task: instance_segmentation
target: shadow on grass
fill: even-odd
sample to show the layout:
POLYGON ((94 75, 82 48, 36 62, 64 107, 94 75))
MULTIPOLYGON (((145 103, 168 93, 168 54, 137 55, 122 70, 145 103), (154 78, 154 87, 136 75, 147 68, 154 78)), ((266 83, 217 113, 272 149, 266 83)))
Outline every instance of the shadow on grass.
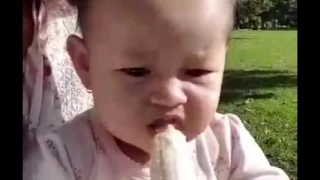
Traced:
POLYGON ((272 93, 262 93, 258 91, 266 89, 278 88, 280 87, 284 88, 289 87, 293 87, 297 86, 297 77, 296 73, 288 72, 290 71, 262 70, 251 70, 247 71, 243 70, 226 70, 224 76, 224 80, 222 88, 221 99, 221 103, 228 103, 237 101, 241 100, 245 100, 249 98, 254 99, 268 99, 276 96, 272 93))
POLYGON ((238 37, 233 37, 229 39, 234 40, 248 40, 252 38, 248 38, 238 37))
POLYGON ((269 31, 267 30, 272 31, 295 31, 298 29, 295 27, 287 28, 283 27, 285 28, 277 28, 267 29, 269 30, 265 29, 263 30, 269 31))
POLYGON ((278 27, 280 28, 276 28, 262 29, 245 29, 247 28, 240 29, 236 29, 233 31, 246 31, 244 30, 251 31, 295 31, 298 29, 295 27, 282 27, 284 28, 278 27))

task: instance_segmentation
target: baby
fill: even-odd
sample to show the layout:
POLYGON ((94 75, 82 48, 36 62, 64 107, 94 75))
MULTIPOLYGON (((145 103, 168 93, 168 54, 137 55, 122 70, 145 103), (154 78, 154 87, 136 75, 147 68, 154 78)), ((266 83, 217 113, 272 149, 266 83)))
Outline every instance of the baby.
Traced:
POLYGON ((196 177, 189 180, 288 180, 287 176, 281 169, 271 166, 262 151, 236 115, 230 114, 223 115, 216 112, 220 95, 229 37, 232 32, 234 4, 231 0, 72 0, 71 4, 79 9, 79 24, 83 37, 72 35, 67 39, 67 50, 82 82, 88 90, 92 91, 94 99, 94 108, 80 115, 57 131, 39 135, 38 139, 41 149, 39 164, 34 170, 24 173, 25 179, 54 180, 85 180, 150 179, 150 163, 156 148, 156 137, 170 126, 182 133, 188 146, 183 146, 185 151, 190 153, 190 165, 196 177))

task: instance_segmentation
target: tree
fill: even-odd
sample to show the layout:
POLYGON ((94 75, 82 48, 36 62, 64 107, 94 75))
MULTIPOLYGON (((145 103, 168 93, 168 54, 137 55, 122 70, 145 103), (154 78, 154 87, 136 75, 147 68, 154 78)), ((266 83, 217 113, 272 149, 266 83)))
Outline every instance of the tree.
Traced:
POLYGON ((273 2, 270 0, 239 0, 237 4, 238 17, 239 19, 245 22, 248 21, 249 26, 255 29, 258 28, 259 24, 258 23, 261 18, 262 15, 266 15, 266 13, 268 13, 273 6, 273 2))
POLYGON ((297 0, 272 0, 274 5, 272 9, 271 10, 273 15, 272 15, 274 19, 278 19, 281 25, 289 25, 290 23, 290 16, 295 14, 296 16, 297 8, 297 0))

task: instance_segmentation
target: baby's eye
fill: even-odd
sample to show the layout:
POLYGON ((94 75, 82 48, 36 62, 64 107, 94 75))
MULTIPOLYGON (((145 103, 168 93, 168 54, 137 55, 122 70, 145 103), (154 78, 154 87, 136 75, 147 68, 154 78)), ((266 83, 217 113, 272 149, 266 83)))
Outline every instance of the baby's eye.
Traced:
POLYGON ((212 73, 212 71, 203 69, 189 69, 185 71, 185 73, 187 76, 196 77, 200 77, 206 75, 210 73, 212 73))
POLYGON ((118 71, 120 71, 130 76, 135 77, 143 77, 149 74, 150 74, 151 71, 145 68, 123 68, 118 71))

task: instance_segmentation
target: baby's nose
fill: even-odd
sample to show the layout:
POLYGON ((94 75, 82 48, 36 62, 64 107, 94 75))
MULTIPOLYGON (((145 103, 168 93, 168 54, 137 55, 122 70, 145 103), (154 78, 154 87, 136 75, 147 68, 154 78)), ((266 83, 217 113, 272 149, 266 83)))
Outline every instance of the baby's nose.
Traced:
POLYGON ((176 107, 187 102, 187 97, 183 90, 182 86, 182 82, 177 79, 173 78, 166 81, 159 83, 159 86, 155 87, 154 91, 151 94, 150 100, 152 104, 169 107, 176 107))

